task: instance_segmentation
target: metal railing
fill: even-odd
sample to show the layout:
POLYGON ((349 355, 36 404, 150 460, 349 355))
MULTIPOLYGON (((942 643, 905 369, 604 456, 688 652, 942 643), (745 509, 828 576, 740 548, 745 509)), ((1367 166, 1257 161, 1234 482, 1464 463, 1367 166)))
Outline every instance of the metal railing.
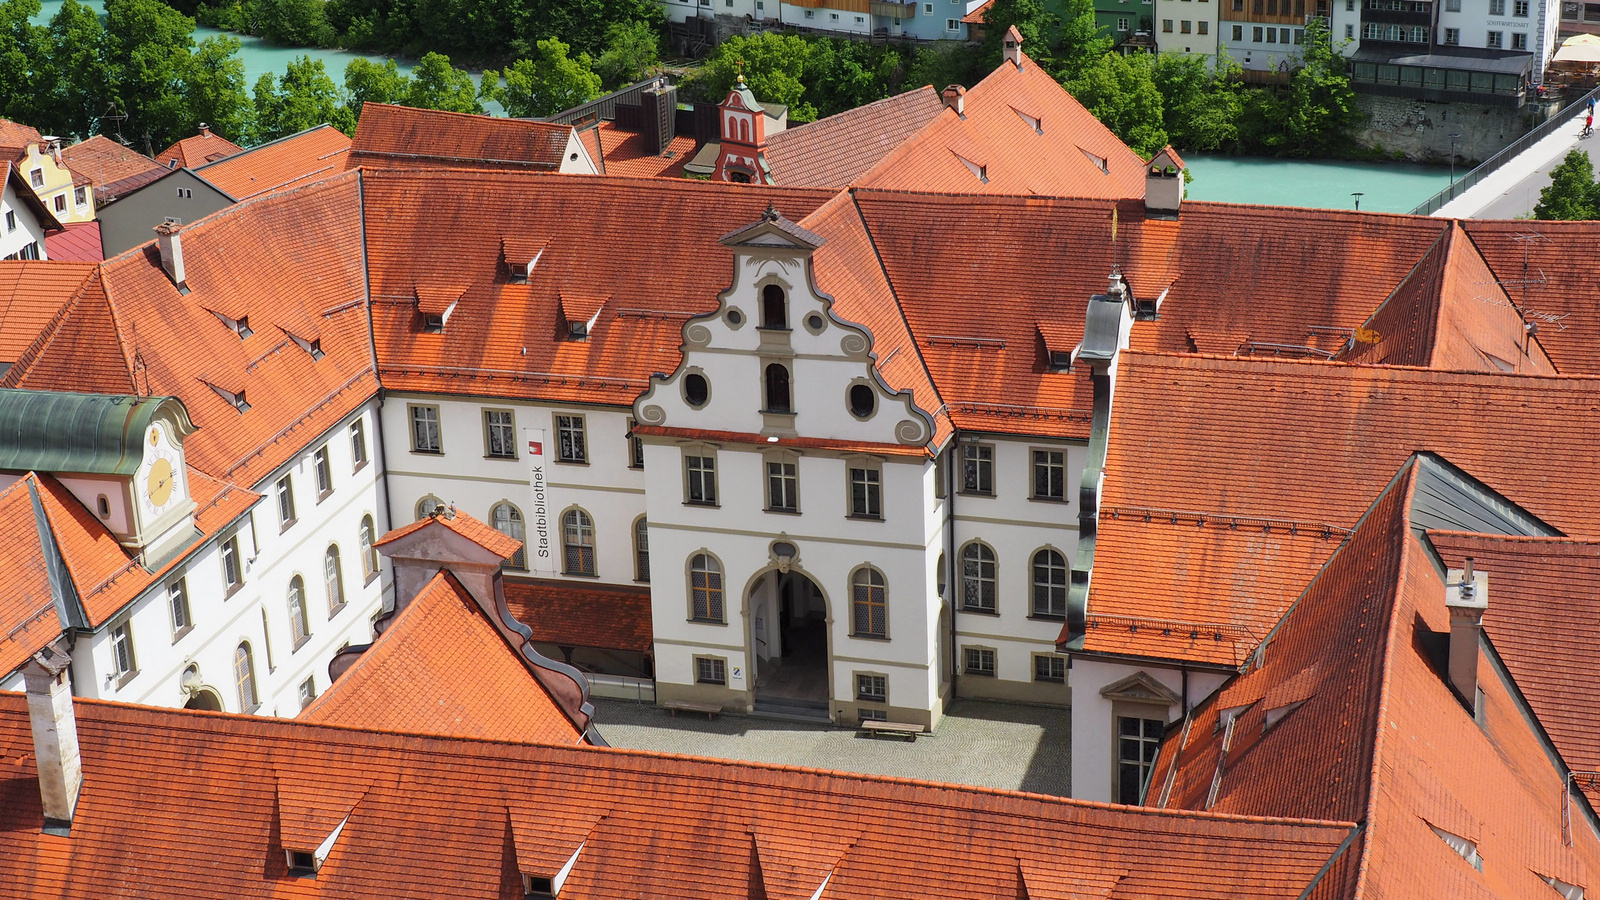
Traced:
POLYGON ((1448 187, 1435 194, 1411 212, 1416 215, 1430 215, 1461 195, 1512 159, 1577 116, 1586 106, 1590 99, 1600 98, 1599 86, 1566 105, 1539 125, 1488 158, 1448 187))

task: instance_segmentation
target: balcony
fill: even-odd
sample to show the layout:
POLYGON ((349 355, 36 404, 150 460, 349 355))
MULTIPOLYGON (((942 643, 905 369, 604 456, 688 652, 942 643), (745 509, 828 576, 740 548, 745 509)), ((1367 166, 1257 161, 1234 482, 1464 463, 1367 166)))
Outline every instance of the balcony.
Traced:
POLYGON ((881 0, 870 0, 869 5, 870 14, 874 16, 889 17, 903 19, 909 19, 915 16, 918 4, 914 2, 900 3, 881 0))

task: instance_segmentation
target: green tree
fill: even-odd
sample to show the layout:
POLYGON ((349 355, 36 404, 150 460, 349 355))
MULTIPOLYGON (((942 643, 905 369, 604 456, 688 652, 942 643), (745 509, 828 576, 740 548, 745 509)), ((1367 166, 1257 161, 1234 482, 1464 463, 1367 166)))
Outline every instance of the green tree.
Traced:
POLYGON ((635 21, 614 24, 607 29, 605 50, 594 65, 594 69, 600 76, 605 87, 615 89, 646 78, 660 63, 660 30, 649 22, 635 21))
POLYGON ((28 122, 40 120, 47 86, 43 82, 47 79, 37 62, 46 54, 50 39, 45 27, 32 25, 30 19, 42 9, 39 0, 4 0, 0 5, 0 115, 18 121, 28 122))
POLYGON ((96 133, 100 120, 117 103, 114 87, 116 73, 110 63, 105 30, 94 10, 74 0, 66 0, 48 24, 48 41, 39 53, 35 89, 44 100, 38 117, 26 120, 46 133, 84 138, 96 133))
POLYGON ((951 85, 970 86, 982 78, 977 68, 978 57, 968 47, 955 42, 942 42, 931 47, 919 47, 914 50, 903 80, 903 87, 919 87, 927 84, 940 91, 951 85))
POLYGON ((1293 73, 1286 92, 1281 147, 1291 155, 1325 155, 1329 149, 1349 143, 1349 130, 1360 121, 1361 116, 1347 73, 1345 57, 1334 47, 1324 19, 1312 17, 1305 31, 1301 63, 1293 73))
MULTIPOLYGON (((1004 36, 1010 27, 1015 26, 1023 38, 1023 50, 1033 59, 1048 69, 1052 56, 1051 51, 1063 26, 1062 19, 1045 6, 1044 0, 993 0, 984 13, 984 38, 979 49, 980 68, 986 73, 1001 64, 1004 36)), ((1091 20, 1093 12, 1091 4, 1090 10, 1091 20)))
POLYGON ((1238 82, 1239 67, 1224 55, 1216 62, 1214 71, 1205 58, 1194 54, 1166 53, 1152 59, 1152 77, 1163 99, 1164 125, 1172 144, 1184 150, 1213 151, 1236 146, 1239 139, 1239 121, 1243 107, 1238 82))
POLYGON ((151 155, 188 133, 192 121, 183 96, 183 80, 189 69, 194 21, 158 0, 106 0, 107 48, 118 69, 115 88, 128 118, 125 126, 133 132, 151 155))
POLYGON ((270 42, 290 46, 330 46, 338 37, 325 18, 323 0, 253 0, 257 8, 256 33, 270 42))
POLYGON ((553 38, 537 42, 538 59, 534 60, 521 59, 504 71, 505 85, 500 85, 502 74, 492 70, 484 72, 482 94, 501 103, 508 115, 516 117, 539 117, 548 116, 588 101, 600 94, 601 78, 592 71, 590 57, 585 52, 574 59, 568 56, 569 46, 553 38))
MULTIPOLYGON (((1101 28, 1097 20, 1093 0, 1065 0, 1058 37, 1050 55, 1040 62, 1059 80, 1065 82, 1075 79, 1110 51, 1114 42, 1108 30, 1101 28)), ((1029 46, 1025 43, 1023 50, 1033 56, 1029 46)))
POLYGON ((270 73, 262 74, 254 86, 256 122, 253 138, 255 142, 263 142, 299 132, 326 123, 335 123, 341 116, 340 97, 337 87, 327 73, 322 60, 301 56, 289 63, 280 81, 270 73))
POLYGON ((431 52, 424 56, 414 68, 405 103, 414 107, 466 113, 482 114, 484 110, 478 100, 477 89, 469 73, 451 66, 449 57, 439 53, 431 52))
POLYGON ((760 102, 786 104, 789 108, 790 123, 810 122, 817 118, 817 108, 804 100, 807 90, 804 79, 812 51, 812 44, 799 36, 767 32, 749 37, 734 36, 717 47, 691 80, 693 95, 710 102, 720 102, 734 84, 741 66, 746 83, 760 102))
POLYGON ((1600 220, 1600 186, 1595 183, 1593 168, 1589 155, 1584 151, 1573 149, 1551 173, 1551 183, 1541 190, 1541 197, 1534 209, 1534 218, 1542 220, 1600 220))
POLYGON ((1089 111, 1135 151, 1148 158, 1169 142, 1164 125, 1162 96, 1153 79, 1151 54, 1124 55, 1107 53, 1089 66, 1080 77, 1069 84, 1068 89, 1089 111))
POLYGON ((894 47, 877 46, 861 41, 823 38, 810 40, 811 51, 807 58, 802 78, 806 88, 803 104, 815 108, 814 118, 828 116, 885 98, 904 76, 905 61, 901 51, 894 47))
POLYGON ((348 127, 340 126, 349 134, 353 134, 364 103, 368 101, 391 104, 399 104, 405 101, 410 88, 410 79, 399 72, 396 61, 389 59, 380 64, 359 57, 351 60, 344 73, 348 127))
POLYGON ((191 123, 186 132, 196 131, 200 122, 206 122, 214 132, 236 141, 246 140, 254 126, 254 107, 246 90, 245 67, 239 55, 241 43, 236 37, 217 35, 200 42, 191 56, 183 81, 182 94, 191 123))

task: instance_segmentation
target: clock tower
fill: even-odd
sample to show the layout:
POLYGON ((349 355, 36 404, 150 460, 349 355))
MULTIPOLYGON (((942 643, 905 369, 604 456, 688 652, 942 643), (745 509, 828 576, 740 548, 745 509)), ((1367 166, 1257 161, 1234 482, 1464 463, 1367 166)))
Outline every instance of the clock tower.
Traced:
POLYGON ((142 459, 134 475, 132 487, 136 528, 133 536, 148 565, 164 559, 167 554, 187 544, 194 534, 194 515, 196 504, 190 495, 181 439, 192 430, 185 415, 163 415, 159 409, 144 428, 141 439, 142 459))

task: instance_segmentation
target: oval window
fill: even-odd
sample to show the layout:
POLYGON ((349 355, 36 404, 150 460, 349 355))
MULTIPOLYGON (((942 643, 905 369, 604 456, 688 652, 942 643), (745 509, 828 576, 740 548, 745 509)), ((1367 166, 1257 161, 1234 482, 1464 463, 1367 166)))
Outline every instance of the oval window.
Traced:
POLYGON ((807 317, 806 322, 808 329, 814 332, 820 332, 824 326, 824 321, 820 315, 813 313, 807 317))
POLYGON ((850 387, 848 394, 849 407, 852 414, 859 418, 866 418, 874 412, 876 399, 874 390, 868 385, 859 383, 850 387))
POLYGON ((743 320, 742 314, 738 309, 730 308, 726 314, 726 321, 732 326, 737 327, 741 325, 743 320))
POLYGON ((684 383, 684 392, 686 401, 693 407, 700 408, 706 404, 709 394, 709 388, 707 380, 702 374, 692 373, 685 376, 684 383))
POLYGON ((782 558, 786 557, 792 559, 798 555, 797 547, 793 544, 789 542, 780 541, 772 544, 771 549, 774 556, 782 558))

